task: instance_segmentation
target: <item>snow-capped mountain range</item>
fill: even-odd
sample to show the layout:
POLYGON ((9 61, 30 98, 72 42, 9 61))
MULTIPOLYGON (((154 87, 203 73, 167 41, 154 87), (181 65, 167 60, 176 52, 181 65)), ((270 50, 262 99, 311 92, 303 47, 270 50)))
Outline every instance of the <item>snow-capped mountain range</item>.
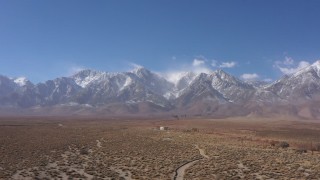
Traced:
POLYGON ((16 109, 12 112, 47 112, 75 114, 90 113, 119 115, 128 114, 181 114, 203 116, 214 116, 218 117, 254 115, 288 114, 306 118, 320 118, 320 72, 320 60, 313 64, 291 75, 287 75, 272 83, 260 82, 245 82, 221 70, 216 70, 209 74, 203 73, 184 72, 177 74, 173 77, 154 73, 142 67, 137 68, 130 72, 112 73, 89 70, 83 70, 69 77, 61 77, 38 84, 34 84, 25 78, 11 78, 0 75, 0 109, 0 113, 8 112, 8 109, 16 109))

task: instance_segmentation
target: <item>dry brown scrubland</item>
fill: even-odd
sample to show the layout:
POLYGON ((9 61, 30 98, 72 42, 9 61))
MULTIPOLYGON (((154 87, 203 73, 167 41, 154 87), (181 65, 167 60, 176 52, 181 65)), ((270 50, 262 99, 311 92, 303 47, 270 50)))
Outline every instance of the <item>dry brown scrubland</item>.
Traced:
POLYGON ((315 122, 262 119, 237 119, 203 120, 199 119, 189 120, 120 120, 97 118, 88 118, 78 119, 53 117, 49 118, 32 117, 24 118, 11 118, 0 118, 0 179, 173 179, 176 168, 187 162, 197 159, 202 158, 186 170, 184 178, 191 179, 320 179, 320 155, 316 148, 320 135, 320 123, 315 122), (161 131, 154 129, 158 126, 168 126, 170 131, 161 131), (287 148, 279 147, 281 141, 286 141, 291 146, 287 148), (202 149, 208 158, 203 158, 198 148, 202 149))

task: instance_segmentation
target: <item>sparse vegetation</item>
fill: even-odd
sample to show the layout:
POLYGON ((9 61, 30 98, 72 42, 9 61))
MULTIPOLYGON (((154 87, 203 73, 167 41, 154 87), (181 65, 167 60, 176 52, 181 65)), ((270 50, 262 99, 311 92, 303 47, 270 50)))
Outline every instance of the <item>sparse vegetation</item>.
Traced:
POLYGON ((85 147, 84 147, 80 149, 80 154, 83 155, 88 155, 89 153, 89 149, 85 147))
POLYGON ((280 142, 277 141, 271 140, 270 143, 271 146, 275 146, 280 142))
POLYGON ((288 142, 284 141, 283 141, 279 143, 279 147, 284 148, 288 148, 290 146, 288 142))
MULTIPOLYGON (((57 126, 58 122, 54 119, 46 120, 32 119, 27 121, 15 120, 0 120, 0 153, 2 157, 0 161, 0 179, 23 179, 27 178, 38 179, 75 179, 99 179, 103 178, 116 179, 172 179, 176 168, 189 161, 201 159, 185 170, 185 179, 266 179, 270 178, 279 179, 314 179, 320 176, 320 152, 311 153, 310 148, 311 143, 302 144, 303 141, 295 141, 295 136, 291 139, 286 136, 282 137, 266 133, 268 129, 277 132, 273 123, 268 126, 255 123, 222 120, 216 121, 197 120, 157 121, 138 121, 82 120, 65 120, 63 128, 57 126), (163 126, 170 127, 170 131, 155 131, 154 126, 163 126), (209 158, 203 158, 196 147, 200 147, 209 158), (20 126, 3 126, 7 124, 20 126)), ((316 150, 320 142, 314 142, 312 146, 316 150)), ((298 136, 293 126, 292 135, 298 136)), ((320 124, 311 127, 320 129, 320 124)), ((306 139, 312 139, 311 135, 306 139)))

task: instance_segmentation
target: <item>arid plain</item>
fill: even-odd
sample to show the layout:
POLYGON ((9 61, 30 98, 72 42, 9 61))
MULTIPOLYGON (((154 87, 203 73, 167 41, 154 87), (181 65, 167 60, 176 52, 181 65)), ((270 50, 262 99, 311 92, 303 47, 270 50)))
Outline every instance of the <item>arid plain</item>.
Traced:
POLYGON ((286 118, 255 118, 209 119, 181 118, 141 119, 82 117, 1 117, 0 122, 0 179, 312 179, 320 179, 320 123, 315 121, 290 119, 286 118), (168 130, 159 130, 160 126, 168 127, 168 130))

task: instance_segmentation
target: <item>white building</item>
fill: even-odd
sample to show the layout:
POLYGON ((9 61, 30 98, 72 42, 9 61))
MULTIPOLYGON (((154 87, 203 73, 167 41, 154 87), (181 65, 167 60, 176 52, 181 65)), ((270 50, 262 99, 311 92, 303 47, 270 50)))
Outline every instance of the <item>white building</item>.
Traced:
POLYGON ((160 126, 160 128, 158 128, 162 131, 170 129, 168 127, 160 126))

